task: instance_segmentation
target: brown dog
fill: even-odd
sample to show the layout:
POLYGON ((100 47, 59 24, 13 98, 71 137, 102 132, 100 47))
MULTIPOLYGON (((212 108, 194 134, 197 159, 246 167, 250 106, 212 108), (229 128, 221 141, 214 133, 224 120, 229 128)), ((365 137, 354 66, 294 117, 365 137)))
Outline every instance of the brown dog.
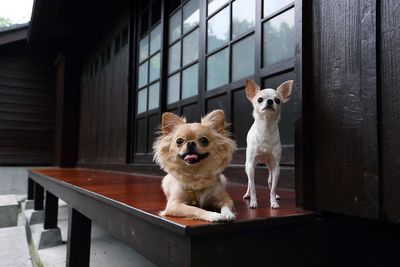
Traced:
POLYGON ((236 148, 235 142, 229 137, 229 133, 225 129, 224 114, 222 110, 216 110, 203 117, 200 123, 186 123, 186 120, 172 113, 164 113, 162 117, 161 134, 154 144, 153 148, 155 153, 154 159, 168 174, 163 178, 162 187, 167 198, 166 209, 159 214, 181 217, 189 217, 209 221, 232 221, 235 217, 233 210, 233 201, 225 190, 225 177, 221 174, 230 161, 233 153, 236 148), (218 209, 221 213, 204 210, 204 208, 218 209))

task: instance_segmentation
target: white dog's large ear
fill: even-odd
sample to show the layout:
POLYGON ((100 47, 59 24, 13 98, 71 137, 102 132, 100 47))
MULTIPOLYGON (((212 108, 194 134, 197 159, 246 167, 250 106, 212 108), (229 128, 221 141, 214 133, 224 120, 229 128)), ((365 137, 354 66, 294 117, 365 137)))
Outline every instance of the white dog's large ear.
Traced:
POLYGON ((256 94, 260 91, 260 87, 252 80, 248 79, 246 79, 246 83, 245 90, 247 98, 251 101, 253 101, 252 100, 256 94))
POLYGON ((168 112, 164 112, 166 113, 163 113, 162 118, 161 128, 163 135, 167 135, 173 131, 177 125, 183 124, 187 122, 186 121, 184 118, 178 116, 173 113, 168 112))
POLYGON ((223 110, 214 110, 201 119, 201 123, 204 124, 212 126, 218 133, 223 133, 223 132, 225 129, 225 121, 224 114, 223 110))
POLYGON ((285 103, 289 100, 292 90, 293 80, 288 80, 281 84, 277 89, 277 91, 280 97, 284 104, 285 103))

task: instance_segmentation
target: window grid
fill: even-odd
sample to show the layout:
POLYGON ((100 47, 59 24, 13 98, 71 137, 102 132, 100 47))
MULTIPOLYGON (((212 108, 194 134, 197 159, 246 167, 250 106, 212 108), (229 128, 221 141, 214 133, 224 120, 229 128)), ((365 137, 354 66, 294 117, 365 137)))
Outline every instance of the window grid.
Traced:
MULTIPOLYGON (((283 6, 270 14, 266 16, 264 16, 264 9, 265 1, 267 0, 262 0, 262 11, 261 28, 262 26, 261 35, 261 43, 262 41, 261 47, 262 47, 260 56, 262 60, 261 61, 261 68, 265 68, 269 66, 264 63, 264 56, 265 52, 263 40, 264 40, 264 25, 269 21, 290 10, 295 7, 294 6, 294 1, 284 6, 283 6)), ((276 62, 271 65, 277 64, 280 62, 276 62)))
MULTIPOLYGON (((207 72, 208 70, 207 63, 209 58, 217 53, 222 51, 227 48, 228 49, 228 84, 233 82, 232 77, 232 47, 237 43, 254 34, 255 34, 255 25, 250 29, 246 31, 241 33, 233 38, 233 4, 236 0, 229 0, 215 11, 208 15, 206 19, 206 35, 205 39, 206 45, 206 70, 205 74, 206 80, 206 86, 205 90, 208 91, 214 90, 222 86, 225 86, 227 83, 213 88, 207 88, 208 78, 207 72), (229 18, 229 38, 227 42, 208 52, 208 33, 209 21, 216 16, 226 8, 228 8, 229 18)), ((254 24, 257 21, 255 17, 254 24)), ((256 10, 254 10, 255 15, 256 15, 256 10)))
MULTIPOLYGON (((176 75, 179 75, 179 96, 177 100, 169 104, 167 99, 167 104, 168 105, 174 104, 184 99, 182 97, 183 95, 183 75, 184 71, 199 63, 200 52, 199 50, 198 57, 194 60, 193 60, 185 65, 183 65, 183 42, 185 38, 197 30, 199 30, 200 20, 200 14, 199 17, 199 23, 190 29, 185 32, 183 27, 184 21, 183 12, 184 6, 192 0, 188 0, 183 2, 168 16, 168 22, 170 22, 172 17, 179 12, 180 14, 179 21, 180 33, 179 37, 175 37, 175 39, 170 43, 168 39, 168 47, 167 52, 169 55, 169 49, 175 45, 179 43, 180 48, 179 57, 179 67, 170 72, 168 71, 167 81, 176 75)), ((168 99, 172 98, 168 96, 170 90, 167 85, 167 98, 168 99)), ((197 80, 199 77, 199 73, 200 69, 198 67, 197 80)), ((198 13, 200 10, 200 2, 199 0, 198 13)), ((168 33, 165 35, 169 37, 169 26, 168 29, 168 33)), ((201 37, 199 33, 199 42, 201 37)), ((198 94, 198 93, 193 96, 198 94)))
MULTIPOLYGON (((140 43, 147 38, 147 47, 146 56, 141 62, 138 58, 138 78, 140 74, 139 70, 141 66, 144 66, 144 64, 147 64, 146 68, 147 68, 146 82, 143 85, 139 84, 140 80, 139 78, 137 82, 137 88, 138 101, 140 101, 140 92, 147 89, 147 93, 145 109, 140 111, 137 109, 137 114, 143 113, 149 111, 149 99, 150 87, 160 82, 161 74, 161 60, 162 56, 161 53, 161 49, 162 35, 161 37, 159 46, 156 50, 151 53, 151 41, 152 43, 151 33, 163 24, 159 22, 149 28, 147 32, 143 33, 141 38, 139 42, 140 43), (151 69, 151 60, 158 55, 159 53, 159 63, 158 78, 152 80, 150 79, 151 69)), ((138 50, 138 54, 140 58, 141 48, 139 44, 138 50)), ((152 107, 151 110, 155 109, 159 107, 159 102, 156 107, 152 107)), ((159 33, 161 34, 161 28, 159 33)), ((137 106, 139 107, 139 103, 137 106)))

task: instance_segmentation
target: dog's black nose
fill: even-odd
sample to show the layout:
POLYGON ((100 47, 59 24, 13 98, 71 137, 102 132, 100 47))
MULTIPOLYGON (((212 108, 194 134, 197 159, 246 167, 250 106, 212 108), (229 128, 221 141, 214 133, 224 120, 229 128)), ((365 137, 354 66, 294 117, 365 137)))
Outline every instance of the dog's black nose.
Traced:
POLYGON ((273 105, 274 101, 272 99, 268 99, 267 101, 267 105, 273 105))
POLYGON ((187 146, 188 150, 192 150, 196 147, 196 143, 193 141, 189 141, 187 144, 187 146))

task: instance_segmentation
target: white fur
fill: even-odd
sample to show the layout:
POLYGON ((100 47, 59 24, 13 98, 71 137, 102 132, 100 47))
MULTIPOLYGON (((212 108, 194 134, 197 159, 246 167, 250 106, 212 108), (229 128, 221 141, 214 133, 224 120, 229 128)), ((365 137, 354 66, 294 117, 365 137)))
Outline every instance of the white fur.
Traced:
POLYGON ((249 131, 247 137, 246 159, 245 168, 248 179, 248 187, 244 198, 250 198, 249 208, 258 208, 254 178, 254 168, 257 163, 265 163, 269 171, 268 184, 270 191, 270 200, 271 208, 278 209, 279 205, 277 201, 279 197, 276 192, 280 171, 280 162, 282 150, 278 125, 280 118, 281 107, 288 99, 291 92, 292 81, 286 82, 279 87, 278 91, 273 89, 267 89, 261 90, 253 81, 247 81, 246 86, 246 92, 247 96, 252 103, 254 108, 253 112, 254 122, 249 131), (274 101, 272 106, 273 110, 265 109, 268 98, 274 101), (280 90, 284 84, 286 89, 290 86, 288 93, 283 95, 280 90), (278 97, 280 104, 277 104, 274 100, 278 97), (262 98, 262 102, 257 101, 262 98))

